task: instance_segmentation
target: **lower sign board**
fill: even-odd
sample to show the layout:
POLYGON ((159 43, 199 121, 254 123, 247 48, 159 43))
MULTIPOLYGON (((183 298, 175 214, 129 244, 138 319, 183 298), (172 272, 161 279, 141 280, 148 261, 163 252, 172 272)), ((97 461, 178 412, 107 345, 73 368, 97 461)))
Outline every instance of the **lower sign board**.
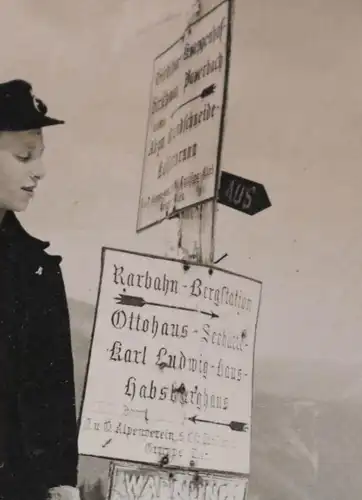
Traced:
POLYGON ((125 465, 111 464, 109 491, 107 500, 155 500, 159 499, 170 500, 244 500, 246 497, 248 481, 246 478, 227 477, 223 476, 204 474, 195 475, 194 473, 186 472, 173 472, 157 469, 143 468, 125 465))
POLYGON ((79 438, 80 454, 134 462, 156 464, 248 474, 249 468, 254 348, 257 321, 261 292, 261 282, 220 269, 198 265, 186 266, 180 261, 113 249, 104 248, 102 252, 102 267, 94 328, 82 405, 79 438))

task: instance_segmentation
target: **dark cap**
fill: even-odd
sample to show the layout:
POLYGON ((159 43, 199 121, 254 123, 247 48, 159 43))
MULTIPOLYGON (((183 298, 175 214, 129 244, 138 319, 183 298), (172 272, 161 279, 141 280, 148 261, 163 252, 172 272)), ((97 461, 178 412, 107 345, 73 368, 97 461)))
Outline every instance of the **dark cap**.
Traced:
POLYGON ((0 84, 0 131, 23 131, 42 128, 53 125, 64 124, 64 121, 59 120, 46 116, 47 111, 47 107, 44 102, 34 96, 32 89, 32 85, 24 80, 17 79, 6 82, 0 84))

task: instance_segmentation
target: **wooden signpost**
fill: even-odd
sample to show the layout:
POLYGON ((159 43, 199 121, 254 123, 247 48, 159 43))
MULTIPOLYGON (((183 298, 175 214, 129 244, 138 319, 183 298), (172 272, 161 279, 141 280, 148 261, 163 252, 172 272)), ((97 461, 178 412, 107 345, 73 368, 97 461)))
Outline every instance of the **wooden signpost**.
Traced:
POLYGON ((137 233, 173 217, 179 224, 178 250, 177 256, 191 262, 213 263, 214 254, 214 235, 216 204, 216 195, 219 179, 227 95, 231 34, 231 0, 225 0, 204 14, 199 1, 181 37, 155 59, 151 93, 137 222, 137 233))
POLYGON ((233 6, 232 0, 225 0, 205 13, 199 1, 184 34, 155 59, 136 230, 140 232, 166 220, 179 222, 175 258, 159 257, 104 247, 95 320, 80 419, 79 448, 82 455, 111 459, 108 500, 241 500, 246 499, 250 464, 251 420, 254 350, 257 320, 261 297, 261 282, 214 267, 215 222, 217 202, 251 215, 271 206, 263 185, 220 171, 228 82, 233 6))

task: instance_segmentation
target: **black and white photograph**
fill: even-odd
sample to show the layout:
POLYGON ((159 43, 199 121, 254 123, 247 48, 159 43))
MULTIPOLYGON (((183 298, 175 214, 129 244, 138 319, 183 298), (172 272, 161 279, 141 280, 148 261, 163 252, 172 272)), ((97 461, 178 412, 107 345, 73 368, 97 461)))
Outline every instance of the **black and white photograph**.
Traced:
POLYGON ((17 0, 3 0, 0 40, 0 500, 324 500, 360 500, 362 451, 360 420, 362 408, 362 273, 361 198, 362 116, 362 4, 357 0, 78 0, 17 0))

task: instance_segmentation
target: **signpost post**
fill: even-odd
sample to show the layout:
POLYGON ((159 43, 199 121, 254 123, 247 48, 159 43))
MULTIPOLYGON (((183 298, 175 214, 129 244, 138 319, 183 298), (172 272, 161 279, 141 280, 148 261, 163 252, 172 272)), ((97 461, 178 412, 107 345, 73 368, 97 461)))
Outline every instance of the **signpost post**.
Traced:
POLYGON ((262 185, 223 172, 220 180, 220 170, 231 40, 232 0, 225 0, 204 15, 199 8, 182 36, 155 59, 153 73, 136 231, 140 232, 166 220, 177 219, 179 223, 178 252, 173 259, 107 248, 102 250, 102 269, 90 355, 82 403, 79 436, 79 454, 111 459, 108 500, 191 500, 241 500, 246 498, 250 463, 251 419, 255 334, 261 295, 261 282, 214 267, 214 234, 216 206, 219 202, 250 214, 271 206, 262 185))
POLYGON ((231 33, 231 0, 225 0, 201 17, 199 9, 182 36, 155 59, 152 82, 137 222, 137 232, 141 231, 166 219, 177 217, 179 221, 179 254, 188 261, 213 263, 216 192, 218 183, 226 105, 231 33))

